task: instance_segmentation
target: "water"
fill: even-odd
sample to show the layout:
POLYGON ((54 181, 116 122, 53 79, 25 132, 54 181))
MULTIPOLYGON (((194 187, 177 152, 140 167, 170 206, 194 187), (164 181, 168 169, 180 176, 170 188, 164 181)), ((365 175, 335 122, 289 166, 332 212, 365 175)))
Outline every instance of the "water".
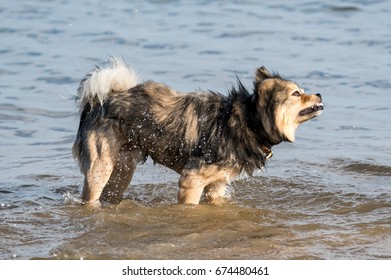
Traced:
POLYGON ((3 1, 0 5, 0 206, 0 259, 352 259, 374 259, 391 258, 391 127, 389 119, 391 108, 390 80, 391 28, 389 1, 329 1, 325 3, 302 0, 290 1, 206 1, 3 1), (268 167, 253 178, 243 178, 233 183, 230 189, 231 201, 222 207, 175 205, 178 175, 150 162, 139 168, 122 204, 101 209, 86 209, 78 205, 83 178, 70 154, 78 123, 74 96, 80 80, 95 64, 100 64, 111 55, 124 57, 144 78, 164 82, 181 91, 192 91, 200 88, 226 92, 238 75, 246 86, 251 87, 254 68, 264 65, 297 82, 309 92, 322 92, 326 109, 319 118, 303 124, 298 130, 296 143, 276 146, 268 167))

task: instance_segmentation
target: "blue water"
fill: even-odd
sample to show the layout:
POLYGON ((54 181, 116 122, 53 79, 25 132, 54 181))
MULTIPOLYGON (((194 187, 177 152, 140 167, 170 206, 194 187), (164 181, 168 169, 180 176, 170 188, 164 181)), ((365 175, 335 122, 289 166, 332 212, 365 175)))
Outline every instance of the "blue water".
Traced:
POLYGON ((327 258, 375 259, 391 257, 391 183, 391 124, 389 120, 391 111, 391 38, 390 1, 248 1, 3 1, 0 5, 0 259, 63 258, 240 258, 286 259, 297 258, 327 258), (138 170, 124 202, 117 206, 89 212, 77 205, 83 179, 70 152, 78 124, 74 96, 80 80, 95 64, 103 64, 109 56, 122 56, 143 78, 163 82, 180 91, 193 91, 199 89, 227 92, 238 77, 251 89, 254 70, 263 65, 287 78, 295 81, 308 92, 321 92, 324 99, 325 112, 318 118, 302 125, 298 130, 296 143, 275 146, 273 158, 266 169, 251 179, 242 179, 232 185, 232 202, 220 208, 203 205, 193 209, 175 206, 177 174, 148 162, 138 170))

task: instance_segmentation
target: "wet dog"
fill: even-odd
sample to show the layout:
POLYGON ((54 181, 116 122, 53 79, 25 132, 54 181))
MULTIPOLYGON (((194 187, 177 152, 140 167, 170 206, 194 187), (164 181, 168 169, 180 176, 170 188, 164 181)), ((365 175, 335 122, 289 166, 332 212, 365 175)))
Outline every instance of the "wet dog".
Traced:
POLYGON ((72 154, 79 162, 81 171, 85 176, 83 195, 83 203, 94 205, 103 202, 119 203, 132 178, 137 164, 144 163, 149 155, 156 163, 167 166, 180 174, 178 198, 178 203, 198 204, 203 194, 211 204, 220 203, 224 198, 226 186, 236 176, 242 173, 252 174, 255 169, 260 169, 272 154, 272 146, 284 141, 294 142, 296 128, 302 123, 319 115, 323 110, 321 94, 307 95, 298 85, 262 67, 256 70, 253 92, 249 92, 238 79, 238 85, 230 90, 227 96, 211 91, 206 92, 180 93, 164 84, 151 81, 139 82, 135 73, 123 60, 112 58, 109 65, 103 68, 97 67, 84 77, 78 90, 78 100, 80 107, 80 123, 72 154))

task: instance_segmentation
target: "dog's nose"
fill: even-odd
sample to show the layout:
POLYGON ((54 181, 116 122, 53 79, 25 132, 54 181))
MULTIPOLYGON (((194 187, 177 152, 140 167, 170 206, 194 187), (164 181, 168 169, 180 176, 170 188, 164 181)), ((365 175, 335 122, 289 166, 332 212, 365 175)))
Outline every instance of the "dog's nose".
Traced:
POLYGON ((319 100, 322 100, 321 94, 319 93, 317 93, 316 96, 317 96, 321 99, 319 100))

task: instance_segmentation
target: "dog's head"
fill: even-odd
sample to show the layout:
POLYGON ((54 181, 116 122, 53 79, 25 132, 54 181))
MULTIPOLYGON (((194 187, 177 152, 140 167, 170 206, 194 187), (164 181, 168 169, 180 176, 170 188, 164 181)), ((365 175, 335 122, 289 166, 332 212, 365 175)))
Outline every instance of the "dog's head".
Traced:
POLYGON ((257 107, 258 113, 261 117, 261 121, 266 132, 275 142, 279 142, 283 140, 293 142, 295 139, 295 130, 300 124, 321 114, 323 107, 322 99, 320 94, 305 94, 303 89, 293 82, 282 78, 277 74, 272 74, 264 67, 260 67, 256 72, 256 78, 254 84, 255 96, 257 100, 257 107))

